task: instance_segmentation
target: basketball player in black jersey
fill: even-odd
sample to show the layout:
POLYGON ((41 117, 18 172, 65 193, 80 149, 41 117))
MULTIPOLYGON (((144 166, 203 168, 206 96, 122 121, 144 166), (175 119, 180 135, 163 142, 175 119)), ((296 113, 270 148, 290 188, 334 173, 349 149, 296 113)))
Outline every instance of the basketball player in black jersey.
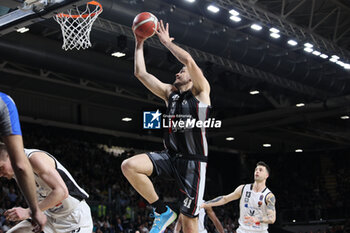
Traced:
MULTIPOLYGON (((122 164, 122 170, 124 175, 139 194, 145 198, 155 209, 155 219, 150 233, 154 233, 163 232, 168 225, 176 219, 176 214, 160 200, 150 179, 151 176, 155 176, 170 177, 176 180, 183 197, 183 201, 180 210, 183 231, 186 233, 198 232, 198 219, 199 207, 198 200, 202 200, 204 190, 205 180, 206 164, 208 152, 205 128, 176 128, 172 127, 164 131, 164 138, 165 150, 158 152, 153 152, 136 155, 126 160, 122 164)), ((203 121, 208 119, 208 110, 210 106, 210 86, 200 69, 189 53, 172 42, 174 39, 169 36, 169 26, 161 21, 157 33, 161 43, 185 66, 175 75, 175 80, 173 84, 167 84, 162 82, 146 70, 143 50, 144 40, 146 40, 135 35, 136 44, 134 61, 135 75, 152 93, 164 100, 167 106, 167 110, 166 114, 172 119, 172 123, 183 120, 181 116, 186 116, 190 119, 203 121)))

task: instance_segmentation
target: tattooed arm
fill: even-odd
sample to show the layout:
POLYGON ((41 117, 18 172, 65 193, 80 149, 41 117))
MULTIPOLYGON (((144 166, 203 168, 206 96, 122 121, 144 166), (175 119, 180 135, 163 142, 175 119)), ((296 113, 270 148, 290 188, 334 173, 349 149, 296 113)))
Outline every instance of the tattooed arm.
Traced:
POLYGON ((270 193, 271 194, 268 194, 266 198, 267 210, 267 216, 264 216, 256 218, 251 216, 246 216, 244 222, 247 223, 255 224, 262 223, 272 224, 275 222, 276 218, 276 213, 275 206, 276 200, 274 194, 270 193))
POLYGON ((236 200, 240 198, 242 193, 243 185, 239 185, 235 190, 235 191, 229 194, 224 196, 220 196, 213 199, 202 204, 201 207, 202 208, 210 207, 214 206, 218 206, 223 205, 234 200, 236 200))
POLYGON ((266 198, 267 208, 267 216, 263 217, 260 221, 261 222, 269 224, 273 224, 275 222, 276 218, 276 211, 275 206, 276 200, 274 194, 270 193, 266 198))

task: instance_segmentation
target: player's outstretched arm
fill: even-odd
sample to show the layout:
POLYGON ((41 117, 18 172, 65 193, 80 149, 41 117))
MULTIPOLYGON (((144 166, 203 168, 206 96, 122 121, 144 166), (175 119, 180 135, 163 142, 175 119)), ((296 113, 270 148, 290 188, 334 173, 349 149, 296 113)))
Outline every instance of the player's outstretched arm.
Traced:
POLYGON ((34 152, 29 159, 34 171, 52 190, 46 198, 39 202, 39 207, 42 211, 46 210, 55 206, 68 197, 69 193, 66 185, 56 169, 55 168, 55 161, 50 157, 46 154, 42 152, 34 152))
POLYGON ((217 217, 215 213, 211 207, 206 207, 208 208, 205 208, 207 214, 209 218, 210 218, 218 232, 220 233, 224 233, 224 229, 221 223, 217 217))
POLYGON ((220 206, 232 201, 235 200, 239 199, 241 196, 242 191, 243 187, 243 185, 239 185, 235 190, 235 191, 229 194, 224 196, 220 196, 213 199, 202 204, 201 207, 201 208, 205 208, 215 206, 220 206))
POLYGON ((135 45, 134 66, 134 75, 142 82, 145 87, 149 89, 152 93, 161 98, 165 101, 167 102, 168 97, 170 94, 172 89, 172 85, 170 84, 166 84, 162 82, 154 76, 151 74, 147 72, 144 57, 144 53, 143 49, 144 43, 144 39, 139 38, 135 34, 135 40, 136 44, 135 45))
POLYGON ((204 76, 201 70, 196 63, 190 54, 186 51, 172 42, 174 39, 169 36, 169 26, 168 22, 165 27, 164 24, 162 20, 161 19, 159 28, 156 32, 162 44, 169 49, 169 50, 182 64, 186 66, 190 75, 191 76, 194 87, 198 93, 203 92, 204 92, 209 95, 210 91, 210 86, 207 80, 204 76))

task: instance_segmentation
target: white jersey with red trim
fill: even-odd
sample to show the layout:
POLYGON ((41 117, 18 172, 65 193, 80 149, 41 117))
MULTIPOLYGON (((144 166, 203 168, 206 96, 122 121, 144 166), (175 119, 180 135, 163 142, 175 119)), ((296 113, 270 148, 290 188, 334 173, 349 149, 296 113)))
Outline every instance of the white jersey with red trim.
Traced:
POLYGON ((267 212, 266 197, 271 191, 267 187, 260 192, 253 192, 253 184, 247 184, 243 186, 240 202, 240 210, 239 225, 239 229, 244 231, 251 232, 251 231, 256 232, 266 232, 268 228, 268 224, 264 223, 261 223, 250 225, 244 223, 245 219, 243 218, 247 216, 252 216, 256 218, 263 217, 267 216, 267 212))

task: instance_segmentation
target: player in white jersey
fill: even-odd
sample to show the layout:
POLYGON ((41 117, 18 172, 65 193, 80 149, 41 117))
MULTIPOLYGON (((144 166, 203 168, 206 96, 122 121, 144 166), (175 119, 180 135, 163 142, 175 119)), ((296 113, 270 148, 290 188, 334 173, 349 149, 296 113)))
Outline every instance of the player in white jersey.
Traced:
MULTIPOLYGON (((44 151, 33 149, 24 149, 26 154, 33 169, 35 181, 37 186, 36 190, 39 203, 39 208, 44 212, 47 217, 47 222, 43 230, 46 233, 92 233, 93 225, 90 208, 85 201, 88 195, 75 181, 69 172, 51 155, 44 151)), ((7 232, 9 233, 26 233, 31 232, 32 228, 31 226, 30 211, 28 208, 16 207, 6 211, 4 214, 9 221, 22 221, 7 232)), ((0 177, 12 178, 16 179, 11 165, 5 144, 0 144, 0 177)))
MULTIPOLYGON (((206 227, 206 220, 208 216, 211 221, 212 221, 216 229, 219 233, 224 233, 224 229, 221 223, 217 217, 215 213, 211 207, 206 207, 208 208, 201 208, 199 212, 198 221, 198 233, 208 233, 206 227)), ((175 233, 180 233, 182 224, 182 219, 180 215, 175 225, 174 232, 175 233)))
POLYGON ((41 232, 47 220, 46 217, 39 208, 35 193, 35 183, 33 173, 29 161, 25 155, 23 149, 23 142, 22 135, 18 113, 16 105, 12 98, 4 93, 0 92, 0 136, 5 144, 6 144, 9 152, 9 156, 13 170, 17 177, 18 181, 18 185, 21 190, 28 205, 31 210, 31 215, 33 226, 33 232, 41 232))
POLYGON ((254 174, 254 184, 249 184, 241 185, 236 188, 235 191, 225 196, 220 196, 214 199, 204 203, 201 207, 204 208, 223 205, 234 200, 240 199, 240 207, 239 228, 237 229, 237 233, 267 233, 268 224, 272 224, 276 221, 275 197, 271 191, 266 186, 266 181, 270 173, 270 168, 265 162, 258 162, 254 174))

